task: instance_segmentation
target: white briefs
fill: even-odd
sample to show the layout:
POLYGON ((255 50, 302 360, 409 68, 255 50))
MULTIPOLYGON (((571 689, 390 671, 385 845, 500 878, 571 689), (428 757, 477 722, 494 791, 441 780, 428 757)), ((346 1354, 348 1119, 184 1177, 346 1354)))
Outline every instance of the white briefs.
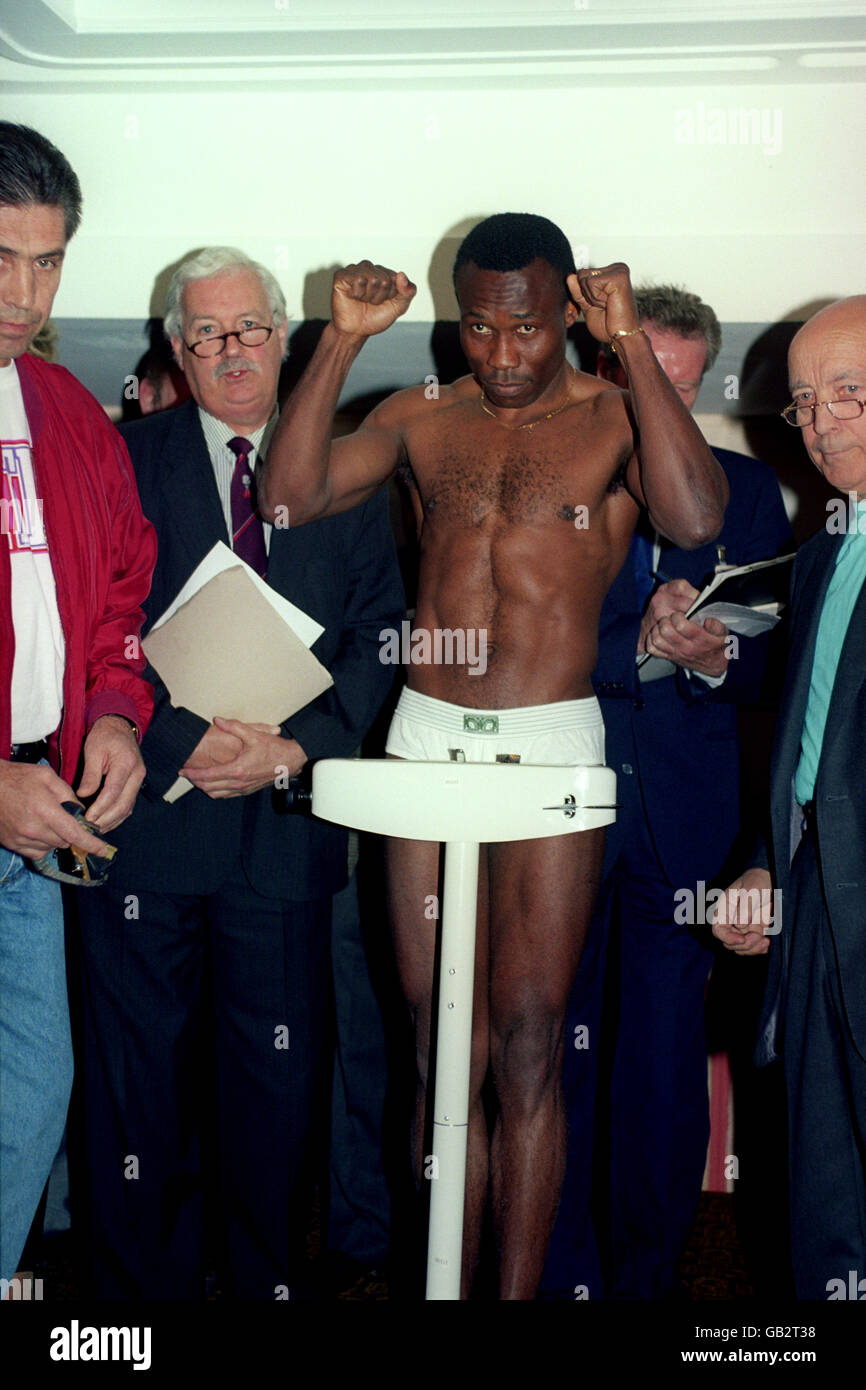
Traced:
POLYGON ((481 763, 508 762, 549 766, 603 766, 605 761, 604 726, 598 700, 594 697, 527 707, 487 710, 463 707, 403 688, 389 730, 385 752, 392 756, 415 761, 451 761, 481 763))

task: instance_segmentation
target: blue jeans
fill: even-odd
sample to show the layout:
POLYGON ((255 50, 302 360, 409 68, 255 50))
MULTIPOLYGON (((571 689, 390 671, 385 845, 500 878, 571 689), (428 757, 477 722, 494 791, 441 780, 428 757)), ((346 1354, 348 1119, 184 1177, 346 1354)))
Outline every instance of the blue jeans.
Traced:
POLYGON ((63 1133, 72 1081, 72 1056, 65 965, 62 900, 59 884, 34 872, 21 857, 0 845, 0 1277, 7 1279, 13 1276, 63 1133))

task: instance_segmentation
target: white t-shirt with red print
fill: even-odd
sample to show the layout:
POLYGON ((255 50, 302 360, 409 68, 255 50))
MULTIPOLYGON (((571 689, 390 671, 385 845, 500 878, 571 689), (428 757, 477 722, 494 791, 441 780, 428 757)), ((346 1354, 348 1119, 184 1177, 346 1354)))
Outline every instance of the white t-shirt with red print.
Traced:
POLYGON ((15 361, 0 369, 0 444, 2 451, 0 506, 0 542, 9 546, 11 571, 11 610, 16 641, 11 691, 12 743, 36 742, 56 730, 61 719, 65 645, 57 603, 55 586, 34 472, 30 435, 15 361))

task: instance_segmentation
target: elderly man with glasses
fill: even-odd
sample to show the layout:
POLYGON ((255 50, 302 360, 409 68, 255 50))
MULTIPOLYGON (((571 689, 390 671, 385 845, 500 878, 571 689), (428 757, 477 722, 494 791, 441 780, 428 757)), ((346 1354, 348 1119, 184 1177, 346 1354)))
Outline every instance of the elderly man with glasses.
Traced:
POLYGON ((192 394, 189 403, 124 427, 144 510, 158 532, 159 556, 146 612, 146 627, 160 617, 214 543, 221 539, 287 598, 325 627, 313 649, 335 684, 280 727, 203 718, 174 704, 153 670, 157 710, 142 749, 148 776, 138 812, 116 838, 119 852, 112 881, 84 904, 83 939, 86 997, 86 1117, 94 1286, 103 1297, 203 1298, 205 1269, 216 1266, 225 1294, 268 1299, 296 1297, 302 1264, 305 1180, 313 1146, 315 1105, 327 1091, 330 899, 346 882, 347 840, 338 827, 285 815, 284 781, 313 758, 354 754, 387 694, 393 672, 379 660, 379 632, 402 617, 403 599, 384 496, 313 527, 267 526, 257 514, 254 465, 276 417, 277 382, 288 333, 284 297, 271 272, 231 248, 210 248, 183 262, 168 288, 165 328, 192 394), (205 1250, 202 1199, 214 1196, 211 1249, 205 1250), (172 804, 163 796, 181 773, 194 787, 172 804))
POLYGON ((839 506, 828 505, 828 523, 798 552, 792 582, 790 656, 772 759, 770 842, 763 857, 732 885, 716 913, 715 935, 740 956, 770 952, 768 985, 759 1048, 765 1058, 782 1057, 788 1097, 793 1268, 798 1296, 805 1299, 860 1299, 866 1292, 866 783, 866 414, 866 296, 856 296, 821 309, 793 338, 788 358, 792 401, 782 416, 800 431, 811 460, 833 488, 847 495, 846 526, 839 527, 839 506))

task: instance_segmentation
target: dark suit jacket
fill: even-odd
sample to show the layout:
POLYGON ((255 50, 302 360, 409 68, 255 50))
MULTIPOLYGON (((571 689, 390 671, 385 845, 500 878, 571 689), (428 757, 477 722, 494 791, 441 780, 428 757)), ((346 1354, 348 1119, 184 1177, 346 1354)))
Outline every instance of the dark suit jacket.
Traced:
MULTIPOLYGON (((157 691, 154 718, 141 746, 148 777, 131 818, 111 834, 123 857, 117 861, 124 881, 147 889, 181 893, 205 893, 214 889, 240 846, 245 871, 256 891, 273 898, 305 900, 331 895, 346 883, 346 832, 335 825, 284 813, 282 794, 268 788, 246 797, 213 800, 194 788, 172 806, 161 799, 208 725, 189 710, 173 707, 157 674, 147 669, 157 691)), ((273 529, 266 581, 323 625, 325 631, 311 649, 331 673, 335 685, 285 723, 311 759, 351 756, 358 748, 390 689, 395 668, 381 663, 379 634, 382 627, 398 627, 405 610, 384 492, 352 511, 296 528, 273 529)), ((122 430, 134 467, 144 513, 156 527, 159 551, 143 632, 157 619, 216 541, 230 542, 195 402, 177 408, 131 423, 122 430)))
MULTIPOLYGON (((855 604, 840 657, 829 709, 813 797, 825 902, 836 953, 841 987, 851 1036, 859 1053, 866 1059, 866 741, 866 583, 855 604)), ((782 930, 771 942, 765 1016, 776 999, 786 976, 794 921, 789 892, 790 831, 793 788, 821 610, 843 537, 821 530, 798 553, 792 582, 790 651, 771 764, 771 843, 769 863, 775 886, 782 890, 782 930)), ((797 924, 797 931, 808 930, 808 924, 797 924)))
MULTIPOLYGON (((737 834, 740 822, 737 705, 760 698, 772 645, 770 637, 740 638, 738 658, 730 662, 724 683, 715 691, 681 671, 655 682, 640 684, 635 661, 642 609, 630 554, 607 596, 601 613, 598 662, 592 678, 602 709, 606 734, 606 762, 617 772, 618 821, 606 831, 605 873, 610 870, 625 845, 634 816, 645 818, 653 836, 658 858, 672 886, 687 886, 701 876, 708 882, 719 872, 737 834)), ((688 552, 663 542, 659 568, 667 578, 685 578, 698 588, 716 565, 716 543, 725 545, 727 562, 739 564, 763 559, 792 550, 791 533, 773 470, 763 463, 729 451, 713 449, 730 485, 730 500, 718 541, 688 552)), ((653 536, 644 515, 639 523, 653 536)))

